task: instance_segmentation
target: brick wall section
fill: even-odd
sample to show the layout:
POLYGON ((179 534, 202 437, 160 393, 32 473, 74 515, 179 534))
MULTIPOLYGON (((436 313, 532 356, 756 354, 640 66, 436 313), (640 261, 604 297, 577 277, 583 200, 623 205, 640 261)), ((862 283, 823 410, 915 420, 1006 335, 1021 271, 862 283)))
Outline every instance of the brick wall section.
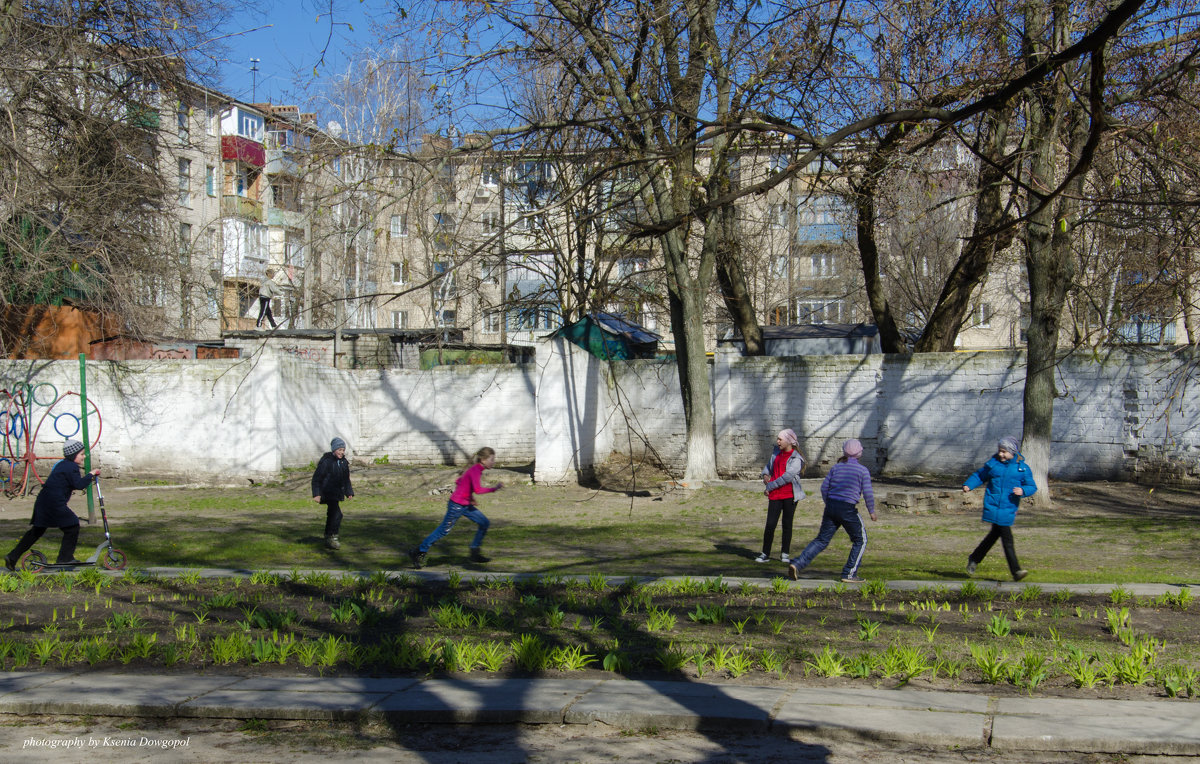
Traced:
MULTIPOLYGON (((526 464, 538 456, 546 465, 584 473, 615 451, 652 452, 668 467, 681 473, 686 460, 684 419, 675 364, 653 361, 604 363, 549 342, 538 347, 538 364, 440 368, 432 370, 340 370, 269 349, 240 360, 89 362, 88 392, 104 420, 98 454, 106 471, 214 483, 274 478, 283 467, 303 467, 325 452, 333 435, 346 438, 356 458, 388 457, 392 463, 464 463, 481 445, 496 447, 502 464, 526 464)), ((934 354, 917 357, 857 357, 745 358, 721 351, 712 364, 712 394, 716 413, 718 468, 724 476, 757 475, 779 428, 794 428, 818 475, 838 456, 842 440, 855 436, 865 443, 864 463, 876 474, 964 475, 992 453, 1001 434, 1020 434, 1025 356, 1012 352, 934 354)), ((1099 358, 1083 353, 1065 359, 1059 368, 1050 474, 1063 479, 1134 479, 1200 482, 1200 395, 1195 386, 1195 359, 1170 353, 1111 351, 1099 358)), ((79 389, 78 362, 0 362, 0 388, 52 383, 58 395, 79 389)), ((49 419, 40 429, 38 454, 60 454, 62 439, 49 419)), ((34 406, 29 426, 35 426, 45 409, 34 406)), ((48 387, 39 387, 38 399, 52 399, 48 387)), ((55 411, 78 411, 77 399, 55 411)))

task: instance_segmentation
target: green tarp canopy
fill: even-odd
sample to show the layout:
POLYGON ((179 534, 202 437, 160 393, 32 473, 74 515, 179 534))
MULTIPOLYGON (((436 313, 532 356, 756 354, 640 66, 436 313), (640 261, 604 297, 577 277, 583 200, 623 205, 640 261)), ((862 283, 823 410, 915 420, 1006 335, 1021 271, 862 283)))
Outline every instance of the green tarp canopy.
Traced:
POLYGON ((577 345, 598 358, 605 360, 625 360, 639 358, 654 358, 657 351, 657 344, 661 337, 632 322, 611 313, 591 313, 553 333, 551 337, 561 337, 577 345))

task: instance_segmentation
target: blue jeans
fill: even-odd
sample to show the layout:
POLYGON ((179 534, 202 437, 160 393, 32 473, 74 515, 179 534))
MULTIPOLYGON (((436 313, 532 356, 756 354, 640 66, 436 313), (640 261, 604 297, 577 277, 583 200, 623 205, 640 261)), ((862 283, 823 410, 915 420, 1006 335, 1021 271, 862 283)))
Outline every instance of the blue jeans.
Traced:
POLYGON ((472 505, 462 505, 449 500, 447 504, 447 511, 442 521, 435 530, 424 539, 418 547, 418 551, 422 553, 428 552, 429 548, 447 534, 461 517, 465 517, 479 526, 470 547, 474 549, 480 548, 490 523, 487 517, 477 508, 472 505))
POLYGON ((821 527, 817 537, 808 544, 798 557, 791 562, 798 572, 809 565, 816 556, 828 546, 839 527, 844 527, 852 542, 851 551, 842 572, 842 578, 854 576, 859 567, 866 545, 866 533, 855 504, 834 500, 826 501, 821 527))

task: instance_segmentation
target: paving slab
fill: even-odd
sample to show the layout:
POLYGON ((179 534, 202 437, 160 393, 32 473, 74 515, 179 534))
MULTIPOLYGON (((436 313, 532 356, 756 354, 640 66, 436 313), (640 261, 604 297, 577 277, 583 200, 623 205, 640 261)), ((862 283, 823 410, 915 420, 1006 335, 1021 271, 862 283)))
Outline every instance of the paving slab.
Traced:
POLYGON ((855 688, 798 688, 792 692, 788 700, 788 704, 805 704, 835 706, 853 706, 952 712, 988 713, 990 702, 989 696, 969 693, 932 690, 898 690, 855 688))
POLYGON ((177 676, 101 673, 84 673, 62 677, 53 682, 31 686, 0 698, 0 712, 20 714, 88 714, 112 716, 173 716, 181 705, 191 699, 238 681, 236 677, 184 675, 177 676))
POLYGON ((74 673, 60 672, 35 672, 0 672, 0 701, 4 700, 3 696, 9 693, 21 692, 30 688, 47 684, 71 677, 74 673))
POLYGON ((290 677, 247 677, 225 688, 230 691, 252 691, 259 692, 284 690, 298 692, 351 692, 390 693, 402 691, 421 683, 421 679, 412 677, 290 677))
POLYGON ((1200 756, 1200 706, 1194 701, 1141 701, 1006 698, 998 700, 990 744, 998 749, 1200 756))
POLYGON ((773 709, 787 696, 788 690, 761 687, 672 682, 609 680, 590 692, 567 710, 564 720, 568 723, 587 724, 595 722, 630 728, 654 727, 691 730, 709 728, 768 729, 773 709))
POLYGON ((336 721, 363 719, 370 708, 389 695, 384 692, 326 692, 307 690, 296 691, 280 689, 248 690, 220 689, 180 704, 175 711, 177 716, 207 718, 249 718, 336 721))
POLYGON ((427 680, 384 698, 371 709, 373 713, 415 722, 466 723, 563 723, 565 709, 602 684, 605 680, 469 679, 427 680))

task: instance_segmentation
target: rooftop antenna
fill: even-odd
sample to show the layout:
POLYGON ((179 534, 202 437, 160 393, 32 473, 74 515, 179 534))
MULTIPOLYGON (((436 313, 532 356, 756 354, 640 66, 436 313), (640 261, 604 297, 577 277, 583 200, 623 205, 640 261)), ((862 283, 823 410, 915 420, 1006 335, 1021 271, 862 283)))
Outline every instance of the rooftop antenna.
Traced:
POLYGON ((251 66, 250 70, 252 75, 252 96, 251 101, 252 103, 256 102, 256 91, 258 67, 260 60, 259 58, 250 58, 251 66))

